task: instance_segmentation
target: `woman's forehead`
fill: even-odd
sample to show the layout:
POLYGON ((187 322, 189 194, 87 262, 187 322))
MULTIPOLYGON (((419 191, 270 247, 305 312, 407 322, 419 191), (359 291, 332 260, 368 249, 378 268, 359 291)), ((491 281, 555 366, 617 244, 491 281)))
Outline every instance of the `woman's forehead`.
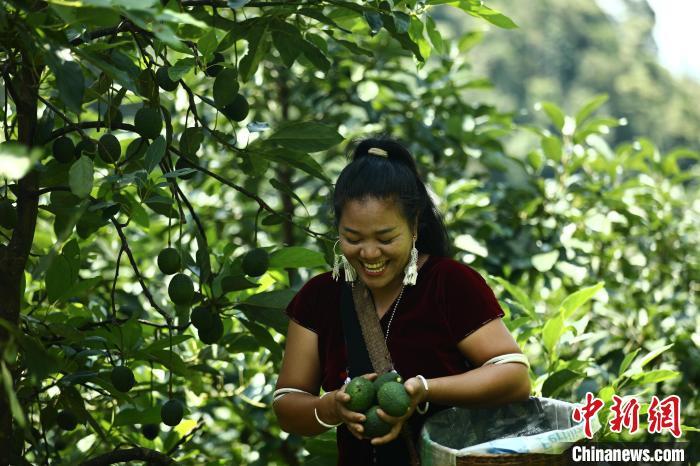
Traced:
POLYGON ((399 205, 396 201, 388 199, 367 198, 360 200, 352 200, 347 202, 343 208, 339 224, 340 230, 353 231, 358 231, 387 232, 391 230, 399 229, 408 226, 399 205))

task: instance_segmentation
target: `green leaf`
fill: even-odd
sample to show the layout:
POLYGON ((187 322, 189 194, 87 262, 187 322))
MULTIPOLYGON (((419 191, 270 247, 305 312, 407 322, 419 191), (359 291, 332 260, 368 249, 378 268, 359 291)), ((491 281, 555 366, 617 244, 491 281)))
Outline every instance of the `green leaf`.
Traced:
POLYGON ((274 290, 272 291, 259 293, 251 296, 241 303, 247 307, 253 307, 269 309, 276 309, 280 310, 285 309, 296 293, 293 289, 285 289, 283 290, 274 290))
POLYGON ((72 279, 71 266, 68 260, 61 254, 55 256, 47 271, 45 281, 48 300, 53 302, 59 299, 66 290, 72 286, 72 279))
POLYGON ((369 26, 371 34, 377 34, 381 29, 383 24, 381 15, 373 11, 366 10, 362 13, 369 26))
POLYGON ((94 180, 94 168, 92 160, 88 156, 83 155, 75 162, 72 165, 69 172, 69 185, 72 193, 80 198, 85 198, 91 193, 94 180))
POLYGON ((633 351, 632 352, 627 354, 621 364, 618 373, 619 377, 620 376, 627 370, 632 362, 641 350, 642 349, 638 348, 633 351))
POLYGON ((534 255, 531 259, 532 263, 536 270, 540 272, 546 272, 552 269, 559 257, 559 251, 557 250, 548 252, 534 255))
POLYGON ((327 265, 323 254, 319 252, 310 250, 306 248, 297 246, 287 247, 277 250, 270 254, 270 258, 269 268, 290 268, 313 267, 322 267, 327 265))
POLYGON ((180 80, 185 75, 195 66, 195 62, 194 58, 185 58, 177 61, 173 66, 169 67, 167 73, 171 80, 176 82, 180 80))
MULTIPOLYGON (((293 189, 286 185, 273 178, 272 177, 269 181, 272 186, 279 191, 288 195, 294 198, 301 205, 305 207, 303 202, 299 196, 295 193, 293 189)), ((272 216, 280 218, 278 215, 272 214, 272 216)))
POLYGON ((343 141, 342 137, 333 127, 315 122, 293 122, 280 127, 268 140, 288 148, 302 151, 315 152, 326 150, 338 144, 343 141))
POLYGON ((600 282, 595 285, 579 290, 571 294, 564 299, 561 304, 560 307, 563 313, 565 319, 569 319, 575 312, 578 308, 587 302, 601 290, 605 287, 603 282, 600 282))
POLYGON ((302 45, 301 44, 304 40, 303 38, 297 29, 292 27, 292 28, 281 30, 272 30, 272 40, 275 47, 278 51, 283 62, 287 67, 291 67, 301 52, 302 45))
POLYGON ((143 409, 127 408, 122 410, 115 416, 113 424, 115 426, 131 426, 135 424, 141 424, 141 425, 149 423, 155 424, 159 424, 161 420, 160 411, 160 406, 154 406, 143 409))
MULTIPOLYGON (((518 27, 512 20, 498 11, 484 6, 482 6, 475 10, 470 6, 467 7, 466 11, 473 16, 479 17, 499 27, 507 29, 512 29, 518 27)), ((460 4, 469 3, 467 2, 460 2, 460 4)))
POLYGON ((562 148, 562 144, 559 138, 552 136, 546 136, 541 139, 541 143, 544 154, 551 160, 558 162, 561 161, 562 154, 563 150, 562 148))
POLYGON ((445 44, 440 33, 437 28, 435 22, 432 17, 428 16, 427 19, 427 29, 428 35, 432 44, 434 48, 438 54, 444 54, 446 49, 445 44))
POLYGON ((197 47, 200 54, 204 55, 208 55, 213 53, 218 45, 216 34, 214 29, 211 29, 197 41, 197 47))
POLYGON ((2 379, 10 404, 10 410, 14 419, 15 419, 19 426, 23 428, 26 426, 26 419, 13 387, 13 383, 11 375, 6 366, 4 361, 1 361, 2 379))
POLYGON ((546 379, 542 387, 542 395, 545 397, 556 397, 559 393, 573 382, 582 378, 586 375, 569 369, 563 369, 552 374, 546 379))
POLYGON ((601 94, 596 96, 584 105, 577 113, 575 117, 576 122, 577 126, 580 126, 582 122, 608 100, 608 94, 601 94))
POLYGON ((255 73, 260 62, 264 57, 268 47, 268 41, 266 40, 268 32, 268 21, 259 20, 249 33, 247 38, 248 44, 248 53, 241 59, 239 67, 239 75, 242 82, 248 82, 255 73))
POLYGON ((563 313, 559 313, 554 317, 549 319, 545 324, 543 328, 543 342, 546 349, 550 355, 554 355, 554 349, 557 345, 561 336, 565 332, 563 313))
POLYGON ((681 373, 673 370, 661 369, 643 373, 632 375, 632 385, 644 385, 649 384, 656 383, 677 378, 681 376, 681 373))
POLYGON ((75 62, 65 62, 52 69, 56 77, 59 99, 65 104, 67 108, 78 114, 81 112, 84 90, 85 92, 85 80, 80 65, 75 62))
POLYGON ((556 104, 549 102, 541 102, 541 106, 549 118, 553 125, 557 130, 561 131, 564 125, 565 120, 565 116, 563 112, 556 104))
POLYGON ((489 278, 495 281, 505 288, 520 305, 531 315, 534 311, 534 306, 532 302, 527 294, 524 290, 517 286, 500 277, 490 275, 489 278))
POLYGON ((259 343, 270 351, 275 358, 282 358, 282 349, 279 343, 277 343, 266 328, 260 325, 255 322, 244 319, 238 319, 250 332, 259 343))
POLYGON ((158 166, 165 154, 166 150, 166 142, 164 137, 161 135, 159 135, 148 148, 145 154, 145 168, 149 174, 154 168, 158 166))
POLYGON ((330 66, 330 62, 319 48, 308 40, 303 40, 298 44, 301 48, 301 50, 304 55, 316 68, 325 73, 329 70, 330 66))

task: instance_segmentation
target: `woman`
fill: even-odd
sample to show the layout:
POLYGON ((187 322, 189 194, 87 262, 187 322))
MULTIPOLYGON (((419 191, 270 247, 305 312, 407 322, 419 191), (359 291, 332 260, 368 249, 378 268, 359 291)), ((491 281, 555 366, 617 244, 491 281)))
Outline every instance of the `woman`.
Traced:
MULTIPOLYGON (((290 319, 283 362, 273 405, 282 430, 311 437, 336 426, 340 465, 409 464, 407 449, 399 434, 404 423, 408 422, 415 440, 426 416, 450 406, 483 406, 527 399, 530 387, 527 363, 481 366, 498 355, 523 355, 500 318, 504 315, 493 293, 480 275, 470 268, 447 257, 448 241, 444 226, 408 151, 396 141, 385 139, 366 139, 356 146, 351 163, 343 169, 337 181, 333 201, 342 256, 335 258, 343 265, 345 281, 328 272, 312 278, 293 299, 287 310, 290 319), (405 416, 396 419, 379 410, 379 417, 394 425, 388 435, 370 440, 363 438, 364 414, 348 410, 345 405, 350 398, 344 391, 348 364, 340 312, 341 288, 354 280, 362 280, 370 290, 395 370, 402 376, 411 399, 410 409, 405 416), (327 393, 318 397, 320 386, 327 393)), ((377 374, 366 374, 372 380, 377 374)))

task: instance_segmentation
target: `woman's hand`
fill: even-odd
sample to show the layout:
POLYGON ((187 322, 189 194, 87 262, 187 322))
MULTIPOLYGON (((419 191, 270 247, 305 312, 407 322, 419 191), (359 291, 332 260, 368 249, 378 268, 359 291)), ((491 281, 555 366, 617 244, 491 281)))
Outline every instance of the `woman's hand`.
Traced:
MULTIPOLYGON (((334 403, 334 409, 337 416, 342 422, 346 424, 350 433, 358 439, 362 441, 364 429, 363 424, 367 417, 362 413, 352 411, 347 408, 347 404, 351 398, 349 394, 345 393, 346 384, 340 389, 336 390, 333 397, 334 403)), ((361 376, 371 381, 377 378, 377 373, 372 373, 368 374, 361 376)))
POLYGON ((410 404, 407 413, 400 417, 394 417, 387 414, 381 409, 377 410, 378 417, 393 426, 389 433, 381 437, 376 437, 371 440, 372 445, 376 446, 388 443, 392 441, 398 437, 405 421, 410 418, 418 405, 426 401, 428 393, 420 379, 415 376, 405 381, 404 386, 410 398, 410 404))

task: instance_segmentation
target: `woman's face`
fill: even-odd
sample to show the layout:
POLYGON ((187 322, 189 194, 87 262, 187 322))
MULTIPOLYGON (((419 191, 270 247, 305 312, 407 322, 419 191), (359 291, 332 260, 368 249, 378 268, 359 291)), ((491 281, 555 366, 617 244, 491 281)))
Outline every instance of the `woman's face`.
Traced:
POLYGON ((342 252, 371 290, 377 290, 397 286, 403 279, 403 271, 409 259, 413 243, 414 232, 402 214, 399 204, 393 200, 385 200, 374 198, 348 201, 343 208, 339 224, 340 243, 342 252))

